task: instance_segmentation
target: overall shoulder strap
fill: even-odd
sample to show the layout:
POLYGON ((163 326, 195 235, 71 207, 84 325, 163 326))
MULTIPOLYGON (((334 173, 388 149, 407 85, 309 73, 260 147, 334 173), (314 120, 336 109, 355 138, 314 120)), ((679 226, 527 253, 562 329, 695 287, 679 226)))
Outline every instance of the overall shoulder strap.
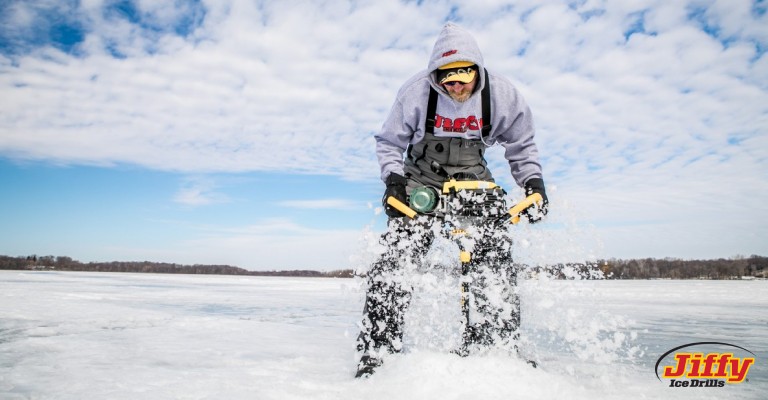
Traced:
MULTIPOLYGON (((438 97, 438 93, 430 86, 430 91, 428 99, 427 107, 427 111, 425 125, 425 138, 428 138, 432 135, 434 135, 436 109, 438 97)), ((409 144, 406 150, 406 157, 411 158, 413 148, 413 144, 409 144)))
MULTIPOLYGON (((485 74, 485 85, 481 92, 482 114, 482 119, 483 123, 482 130, 482 135, 483 139, 486 139, 490 133, 492 127, 491 122, 490 92, 490 84, 488 71, 484 68, 485 74)), ((433 116, 434 119, 434 113, 433 116)))
POLYGON ((425 128, 425 132, 430 134, 434 134, 435 123, 436 109, 438 97, 438 93, 430 85, 430 91, 428 100, 427 109, 425 128))

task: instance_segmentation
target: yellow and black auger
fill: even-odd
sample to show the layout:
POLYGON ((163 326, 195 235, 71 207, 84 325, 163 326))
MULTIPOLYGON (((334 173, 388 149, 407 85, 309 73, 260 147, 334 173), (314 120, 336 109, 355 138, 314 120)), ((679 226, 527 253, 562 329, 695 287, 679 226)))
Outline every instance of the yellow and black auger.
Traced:
MULTIPOLYGON (((506 229, 505 224, 519 224, 522 216, 534 208, 542 206, 543 198, 536 192, 507 210, 504 199, 505 191, 493 182, 474 180, 462 180, 450 179, 444 183, 442 190, 427 186, 412 189, 407 205, 390 195, 385 202, 411 219, 416 219, 425 216, 437 218, 443 222, 444 236, 457 244, 459 248, 458 258, 461 266, 462 281, 461 286, 461 306, 463 317, 463 347, 456 352, 462 355, 469 355, 469 347, 476 344, 486 346, 494 342, 483 330, 487 329, 472 323, 470 319, 470 275, 479 268, 481 263, 488 261, 488 252, 505 250, 482 248, 471 248, 470 235, 493 235, 495 230, 506 229), (475 256, 473 252, 481 254, 475 256)), ((516 331, 519 324, 519 300, 515 297, 515 312, 514 319, 506 329, 516 331)), ((511 264, 512 258, 507 254, 498 260, 511 264)), ((512 264, 496 268, 514 268, 512 264)))
MULTIPOLYGON (((391 196, 387 199, 387 203, 405 215, 413 219, 422 214, 439 214, 439 209, 447 207, 449 203, 446 202, 443 197, 460 191, 469 192, 479 192, 487 195, 490 190, 495 197, 497 191, 501 191, 503 197, 503 189, 493 182, 481 181, 458 181, 453 179, 444 183, 442 191, 443 198, 438 194, 436 189, 426 186, 419 187, 412 191, 408 205, 391 196)), ((499 219, 509 218, 509 222, 513 224, 519 223, 523 211, 541 204, 543 200, 542 196, 538 193, 534 193, 508 210, 505 215, 501 215, 499 219)), ((442 214, 446 214, 444 209, 442 214)))

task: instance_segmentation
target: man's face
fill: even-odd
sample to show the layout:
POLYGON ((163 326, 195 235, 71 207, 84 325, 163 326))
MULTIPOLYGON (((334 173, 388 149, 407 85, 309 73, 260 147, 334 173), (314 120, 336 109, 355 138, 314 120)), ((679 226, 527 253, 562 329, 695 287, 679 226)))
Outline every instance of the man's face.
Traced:
POLYGON ((477 75, 471 82, 464 84, 460 82, 450 82, 443 85, 446 90, 452 98, 456 101, 460 102, 464 102, 469 98, 473 91, 477 80, 477 75))

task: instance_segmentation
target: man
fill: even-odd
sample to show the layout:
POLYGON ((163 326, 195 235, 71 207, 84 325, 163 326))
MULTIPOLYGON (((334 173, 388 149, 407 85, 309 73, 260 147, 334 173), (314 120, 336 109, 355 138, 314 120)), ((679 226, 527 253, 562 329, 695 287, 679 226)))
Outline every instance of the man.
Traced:
MULTIPOLYGON (((387 250, 368 272, 368 288, 361 333, 358 339, 358 349, 362 354, 356 377, 369 376, 381 363, 381 354, 401 351, 403 314, 410 300, 410 292, 402 276, 403 265, 420 262, 434 236, 428 226, 405 218, 401 213, 387 204, 386 199, 391 196, 407 204, 407 199, 413 189, 424 186, 442 189, 443 183, 453 177, 471 177, 475 180, 494 181, 483 154, 487 147, 496 144, 503 146, 513 178, 528 194, 539 193, 545 201, 537 208, 538 216, 531 209, 528 215, 530 222, 537 222, 546 211, 547 202, 537 148, 534 142, 534 127, 531 112, 521 95, 509 80, 486 70, 478 45, 469 33, 456 25, 448 23, 443 29, 436 41, 427 69, 410 78, 401 88, 380 133, 375 135, 377 155, 386 189, 383 201, 386 212, 390 218, 388 231, 383 237, 387 250)), ((516 305, 513 309, 469 328, 474 329, 473 342, 486 344, 509 338, 517 328, 519 321, 516 298, 508 291, 509 301, 516 305)), ((511 243, 496 240, 477 250, 479 259, 492 265, 496 275, 503 276, 508 287, 514 285, 516 277, 509 252, 511 243)))

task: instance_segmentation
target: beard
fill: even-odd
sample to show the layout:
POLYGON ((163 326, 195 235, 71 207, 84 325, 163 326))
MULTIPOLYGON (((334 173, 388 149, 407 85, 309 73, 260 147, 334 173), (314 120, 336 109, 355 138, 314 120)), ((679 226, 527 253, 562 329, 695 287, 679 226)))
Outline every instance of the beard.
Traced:
POLYGON ((469 98, 472 93, 472 89, 466 87, 459 92, 460 93, 456 93, 449 90, 449 94, 451 98, 458 102, 464 102, 469 99, 469 98))

